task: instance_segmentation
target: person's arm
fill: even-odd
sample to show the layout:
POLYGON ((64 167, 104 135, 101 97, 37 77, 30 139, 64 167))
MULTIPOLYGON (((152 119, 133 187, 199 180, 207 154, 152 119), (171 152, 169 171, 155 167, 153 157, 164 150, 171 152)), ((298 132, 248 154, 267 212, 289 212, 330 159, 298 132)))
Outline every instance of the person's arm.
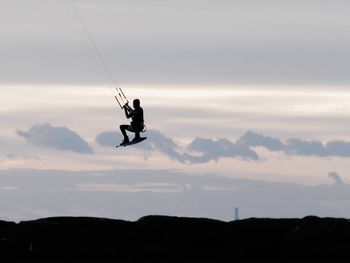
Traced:
POLYGON ((124 106, 125 107, 130 110, 132 110, 132 109, 127 102, 124 106))
POLYGON ((125 114, 127 119, 131 118, 133 115, 133 111, 127 103, 123 108, 124 108, 125 114))

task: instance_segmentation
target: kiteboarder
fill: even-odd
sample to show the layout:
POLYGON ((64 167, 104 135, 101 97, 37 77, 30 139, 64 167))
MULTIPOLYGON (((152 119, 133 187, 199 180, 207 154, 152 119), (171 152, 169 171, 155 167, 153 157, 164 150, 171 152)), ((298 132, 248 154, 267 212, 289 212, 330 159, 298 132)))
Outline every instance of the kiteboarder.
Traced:
POLYGON ((132 122, 128 125, 120 125, 120 129, 124 137, 124 139, 121 145, 130 143, 129 138, 126 132, 127 131, 135 133, 135 136, 132 142, 136 143, 140 141, 142 138, 141 139, 140 134, 144 129, 144 115, 142 107, 140 105, 140 100, 136 98, 133 102, 133 109, 126 103, 123 107, 127 119, 132 118, 132 122))

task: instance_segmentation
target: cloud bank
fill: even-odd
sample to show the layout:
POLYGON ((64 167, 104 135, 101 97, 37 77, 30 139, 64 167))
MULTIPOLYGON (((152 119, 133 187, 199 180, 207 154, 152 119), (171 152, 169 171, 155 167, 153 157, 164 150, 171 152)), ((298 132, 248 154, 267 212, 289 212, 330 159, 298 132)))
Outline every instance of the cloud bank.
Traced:
POLYGON ((60 150, 70 151, 78 153, 87 154, 93 154, 94 151, 85 140, 80 137, 76 132, 72 131, 65 127, 55 127, 50 124, 39 124, 33 126, 27 131, 21 131, 19 130, 16 132, 18 136, 23 137, 27 141, 32 144, 36 146, 60 150))
POLYGON ((326 157, 350 157, 350 142, 342 141, 338 140, 330 141, 325 143, 321 141, 314 140, 308 141, 296 138, 292 138, 288 140, 285 143, 280 140, 281 139, 264 136, 260 134, 249 131, 239 139, 238 142, 245 145, 249 147, 263 147, 271 151, 281 151, 288 155, 303 156, 326 157))
POLYGON ((239 145, 243 145, 247 147, 257 147, 259 146, 264 147, 271 151, 282 151, 285 147, 283 143, 278 139, 266 136, 265 136, 251 131, 247 131, 237 142, 239 145))
POLYGON ((216 140, 200 138, 196 138, 187 148, 188 150, 197 152, 201 154, 201 156, 194 156, 189 154, 185 154, 186 159, 191 163, 203 163, 212 160, 218 161, 219 157, 224 157, 231 158, 240 157, 247 160, 257 160, 260 158, 255 151, 244 145, 237 143, 236 144, 226 139, 220 139, 216 140))
MULTIPOLYGON (((259 157, 255 151, 242 144, 236 144, 226 139, 221 139, 215 140, 211 139, 199 138, 194 139, 187 147, 187 153, 181 153, 177 150, 181 147, 177 143, 160 132, 156 130, 150 130, 147 132, 148 140, 134 146, 144 150, 153 151, 158 151, 164 154, 173 160, 183 163, 188 163, 192 164, 199 163, 205 163, 213 160, 216 161, 223 157, 232 158, 239 157, 248 160, 258 160, 259 157)), ((120 134, 116 132, 104 132, 96 135, 96 141, 100 146, 111 147, 122 140, 122 138, 120 134)))
MULTIPOLYGON (((148 140, 135 146, 147 151, 158 151, 164 154, 173 160, 183 163, 195 164, 200 163, 206 163, 212 161, 217 161, 221 158, 240 158, 249 161, 259 161, 261 158, 254 148, 262 147, 272 152, 279 152, 289 156, 324 157, 350 157, 350 142, 336 140, 327 142, 326 143, 315 140, 308 141, 296 138, 289 139, 285 142, 279 139, 257 133, 252 131, 248 131, 235 142, 222 138, 218 139, 204 138, 199 137, 194 139, 186 148, 185 154, 179 152, 180 147, 175 141, 156 130, 151 130, 147 132, 148 140)), ((115 145, 123 139, 118 132, 104 132, 96 136, 96 141, 99 145, 107 147, 115 145)))
MULTIPOLYGON (((157 151, 167 156, 172 160, 182 163, 194 164, 205 163, 212 161, 219 161, 220 158, 239 158, 248 161, 257 161, 261 159, 255 148, 262 147, 272 152, 279 152, 289 156, 324 157, 350 157, 350 142, 337 140, 326 142, 314 140, 309 141, 296 138, 289 139, 284 142, 280 139, 267 136, 251 131, 248 131, 235 142, 222 138, 217 139, 196 137, 193 141, 183 148, 171 138, 167 137, 159 131, 155 130, 149 130, 146 134, 148 140, 134 146, 145 151, 157 151)), ((30 143, 36 146, 85 154, 93 154, 94 150, 82 137, 75 132, 65 127, 55 127, 50 124, 39 124, 33 126, 27 131, 16 131, 17 135, 23 138, 30 143)), ((117 131, 100 133, 96 137, 96 141, 100 146, 107 147, 113 147, 119 144, 122 139, 121 133, 117 131)))
MULTIPOLYGON (((157 150, 166 155, 172 159, 183 163, 185 162, 184 156, 176 151, 178 146, 172 139, 167 137, 160 132, 156 130, 149 130, 146 135, 148 139, 141 143, 133 146, 147 151, 153 151, 157 150)), ((123 138, 120 132, 108 131, 110 132, 105 132, 101 133, 96 136, 96 142, 100 145, 106 147, 112 147, 119 144, 123 138)))
POLYGON ((343 185, 344 183, 341 177, 335 172, 330 172, 329 174, 328 172, 328 177, 333 180, 335 185, 343 185))

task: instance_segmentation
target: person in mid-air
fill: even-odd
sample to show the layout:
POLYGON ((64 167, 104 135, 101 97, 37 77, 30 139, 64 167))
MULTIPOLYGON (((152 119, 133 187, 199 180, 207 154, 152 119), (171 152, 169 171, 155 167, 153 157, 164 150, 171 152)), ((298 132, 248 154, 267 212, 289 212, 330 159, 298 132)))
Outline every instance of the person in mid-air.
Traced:
POLYGON ((135 133, 135 137, 134 137, 133 141, 137 141, 141 139, 140 137, 140 133, 144 128, 144 115, 142 107, 140 105, 140 100, 136 98, 133 102, 133 110, 127 103, 123 108, 125 112, 126 118, 132 118, 132 122, 128 125, 120 125, 120 129, 124 137, 122 144, 130 142, 128 136, 126 132, 127 131, 135 133))

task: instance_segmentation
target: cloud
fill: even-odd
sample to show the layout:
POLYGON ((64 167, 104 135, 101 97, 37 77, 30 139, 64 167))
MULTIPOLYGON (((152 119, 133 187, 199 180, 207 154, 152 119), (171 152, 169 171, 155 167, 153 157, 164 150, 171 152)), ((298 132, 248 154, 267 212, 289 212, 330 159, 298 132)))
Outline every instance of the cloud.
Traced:
MULTIPOLYGON (((221 158, 242 158, 247 161, 251 160, 255 161, 260 160, 260 157, 254 149, 256 147, 264 147, 270 151, 283 153, 287 155, 294 156, 337 157, 350 157, 350 142, 340 141, 332 141, 325 143, 315 140, 308 141, 296 138, 289 139, 285 142, 279 139, 263 135, 252 131, 248 131, 235 142, 223 138, 219 139, 203 138, 195 138, 186 148, 187 152, 183 153, 179 153, 179 145, 170 138, 155 129, 147 131, 148 140, 134 146, 147 151, 158 151, 166 155, 171 159, 184 163, 194 164, 201 163, 206 163, 212 161, 217 161, 221 158)), ((122 135, 118 132, 105 132, 97 135, 96 141, 99 145, 112 147, 122 140, 122 135)))
MULTIPOLYGON (((173 160, 176 160, 183 163, 185 161, 183 155, 177 152, 176 149, 178 146, 172 139, 167 137, 160 132, 155 130, 148 130, 147 133, 147 140, 132 147, 136 147, 148 151, 153 151, 157 150, 161 152, 169 157, 173 160)), ((118 144, 122 141, 123 137, 120 132, 116 132, 105 132, 101 133, 96 136, 96 142, 100 145, 106 147, 112 147, 118 144)))
POLYGON ((305 141, 298 139, 291 139, 287 141, 286 149, 286 153, 292 155, 312 156, 327 157, 350 157, 350 142, 342 141, 331 141, 324 144, 323 142, 319 141, 305 141))
POLYGON ((251 131, 247 131, 236 143, 250 147, 264 147, 271 151, 282 151, 288 155, 306 156, 327 157, 350 157, 350 142, 336 140, 325 143, 321 141, 313 140, 308 141, 297 138, 293 138, 289 139, 284 143, 280 139, 266 136, 251 131))
POLYGON ((326 149, 327 154, 330 155, 342 157, 350 157, 350 142, 338 141, 330 141, 332 142, 328 142, 325 147, 326 149))
MULTIPOLYGON (((263 134, 256 133, 252 131, 247 131, 242 137, 238 139, 237 144, 246 146, 247 147, 263 147, 271 151, 282 151, 288 155, 316 156, 327 156, 327 150, 321 141, 305 141, 300 139, 294 138, 290 139, 285 143, 280 140, 280 139, 262 135, 263 134)), ((333 152, 338 152, 334 148, 333 152)), ((335 148, 339 148, 339 145, 336 147, 335 148)))
POLYGON ((213 160, 217 161, 220 157, 230 157, 232 158, 237 157, 241 157, 248 160, 258 160, 259 158, 255 151, 246 146, 242 144, 236 144, 226 139, 219 139, 217 140, 201 138, 196 138, 187 148, 188 150, 198 152, 202 154, 200 157, 196 156, 185 154, 186 160, 192 163, 203 163, 208 161, 213 160))
MULTIPOLYGON (((156 150, 164 154, 173 160, 183 163, 205 163, 213 160, 217 161, 221 157, 230 157, 232 158, 239 157, 252 160, 258 160, 259 156, 252 150, 244 145, 235 144, 225 139, 220 139, 216 140, 201 138, 196 138, 193 142, 188 145, 187 150, 199 153, 199 156, 188 153, 183 154, 178 152, 179 145, 170 138, 156 130, 149 130, 147 133, 148 140, 134 146, 147 151, 154 151, 156 150)), ((100 146, 111 147, 122 140, 122 136, 117 132, 105 132, 97 135, 96 137, 96 141, 100 146)))
POLYGON ((327 176, 333 180, 334 180, 334 184, 336 185, 340 185, 344 184, 344 183, 341 177, 335 172, 329 172, 327 176))
POLYGON ((17 135, 22 137, 32 144, 36 146, 44 147, 59 150, 63 150, 86 154, 90 154, 94 153, 94 151, 85 140, 82 139, 76 132, 72 131, 65 127, 54 127, 49 124, 39 124, 30 128, 29 131, 16 131, 17 135))
MULTIPOLYGON (((248 157, 254 157, 253 153, 248 151, 254 151, 250 148, 259 147, 263 147, 271 151, 276 151, 283 152, 288 155, 304 156, 327 157, 350 157, 350 142, 336 140, 325 143, 321 141, 315 140, 304 140, 297 138, 293 138, 289 139, 285 142, 281 141, 280 139, 262 135, 263 134, 256 133, 252 131, 248 131, 240 138, 236 141, 236 146, 241 146, 241 149, 245 149, 248 157)), ((218 151, 212 143, 211 145, 207 145, 207 149, 210 151, 218 151)), ((226 148, 233 144, 226 140, 226 148)), ((225 152, 225 150, 221 148, 220 152, 225 152)))
POLYGON ((325 156, 327 155, 326 150, 322 142, 318 141, 306 141, 298 139, 289 139, 287 142, 286 149, 286 153, 290 155, 294 155, 315 156, 325 156))
POLYGON ((173 160, 176 160, 182 163, 186 162, 185 161, 184 156, 175 150, 179 147, 178 146, 172 139, 165 136, 160 132, 155 130, 151 130, 148 132, 148 136, 150 140, 148 142, 150 146, 154 149, 156 149, 165 154, 173 160))
POLYGON ((236 142, 241 145, 245 145, 247 147, 256 147, 261 146, 266 148, 272 151, 280 151, 284 149, 285 147, 283 143, 278 139, 266 136, 256 133, 252 131, 248 131, 236 142))

